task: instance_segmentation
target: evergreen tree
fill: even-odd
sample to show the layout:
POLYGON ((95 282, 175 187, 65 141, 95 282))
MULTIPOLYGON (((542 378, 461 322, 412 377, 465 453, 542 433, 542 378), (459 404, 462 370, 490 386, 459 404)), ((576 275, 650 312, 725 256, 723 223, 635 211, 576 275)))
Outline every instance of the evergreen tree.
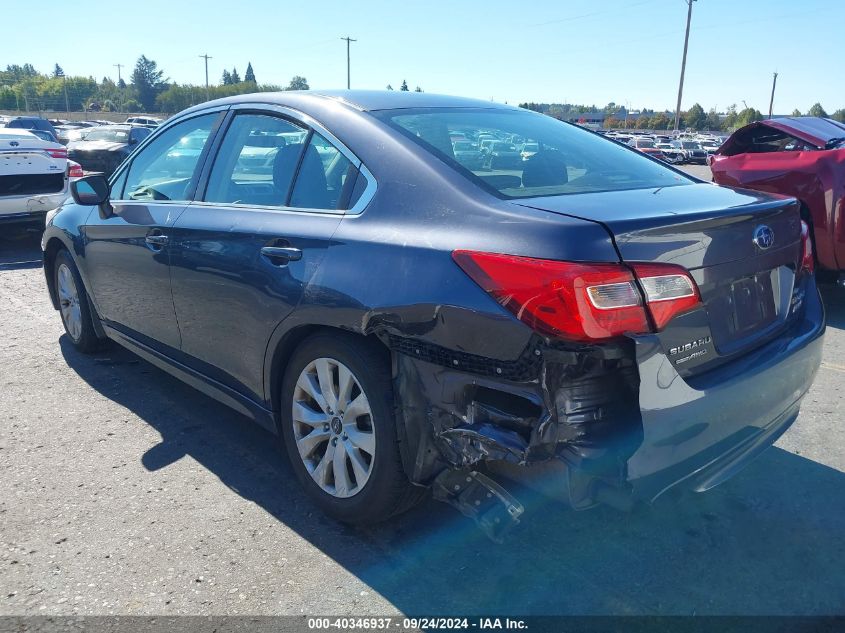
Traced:
POLYGON ((245 73, 244 80, 246 82, 251 82, 256 83, 256 79, 254 73, 251 62, 249 62, 245 73))
POLYGON ((237 84, 241 82, 241 81, 240 77, 236 68, 233 68, 233 70, 231 76, 231 83, 233 84, 237 84))
POLYGON ((825 118, 828 116, 821 104, 817 102, 812 106, 808 112, 808 116, 825 118))
POLYGON ((56 63, 54 69, 53 73, 53 77, 56 78, 64 77, 65 75, 64 71, 58 63, 56 63))
POLYGON ((400 88, 401 91, 409 91, 409 89, 406 81, 404 79, 403 81, 400 88))
POLYGON ((131 82, 137 93, 138 100, 145 110, 152 111, 155 106, 155 102, 157 95, 167 88, 168 81, 163 78, 164 72, 158 69, 156 62, 141 55, 138 60, 131 76, 131 82))
POLYGON ((222 76, 222 85, 230 85, 233 83, 231 73, 230 75, 229 71, 224 69, 222 76))

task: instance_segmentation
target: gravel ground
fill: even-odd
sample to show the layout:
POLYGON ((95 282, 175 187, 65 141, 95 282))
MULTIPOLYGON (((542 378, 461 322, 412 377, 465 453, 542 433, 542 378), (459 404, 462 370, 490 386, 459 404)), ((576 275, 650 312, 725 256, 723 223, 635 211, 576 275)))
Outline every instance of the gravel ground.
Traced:
POLYGON ((49 304, 40 267, 37 236, 3 229, 0 239, 0 495, 0 614, 491 614, 845 614, 845 426, 843 422, 845 380, 845 290, 824 288, 829 320, 824 363, 796 424, 778 443, 734 479, 711 492, 660 503, 651 510, 625 515, 607 508, 575 514, 542 499, 525 498, 528 511, 505 545, 492 545, 471 523, 446 506, 429 501, 389 524, 367 530, 349 529, 322 516, 299 491, 270 434, 118 347, 91 357, 77 354, 67 342, 58 317, 49 304))

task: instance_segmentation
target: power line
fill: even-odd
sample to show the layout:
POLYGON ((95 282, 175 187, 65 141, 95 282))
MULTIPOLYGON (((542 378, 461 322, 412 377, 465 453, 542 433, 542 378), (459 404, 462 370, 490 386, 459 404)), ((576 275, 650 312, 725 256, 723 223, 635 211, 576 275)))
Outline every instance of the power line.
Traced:
POLYGON ((679 127, 680 113, 682 98, 685 69, 688 47, 689 35, 692 11, 692 3, 696 0, 684 0, 688 6, 688 11, 683 52, 677 103, 675 115, 674 130, 678 131, 679 127))
POLYGON ((351 89, 351 81, 350 58, 350 42, 354 42, 358 41, 347 36, 348 37, 342 37, 339 39, 347 41, 347 89, 351 89))
POLYGON ((206 54, 198 55, 205 60, 205 77, 206 97, 206 101, 210 100, 209 86, 208 69, 208 60, 214 58, 206 54))

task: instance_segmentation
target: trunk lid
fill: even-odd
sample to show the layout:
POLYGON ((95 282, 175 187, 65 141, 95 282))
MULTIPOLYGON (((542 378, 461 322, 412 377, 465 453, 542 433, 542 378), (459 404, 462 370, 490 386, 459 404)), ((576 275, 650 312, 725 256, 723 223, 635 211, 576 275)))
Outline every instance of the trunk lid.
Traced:
POLYGON ((667 352, 694 343, 713 349, 682 362, 679 372, 694 372, 714 365, 756 345, 784 327, 794 307, 793 289, 801 254, 799 207, 794 199, 723 188, 704 183, 672 187, 526 199, 518 204, 601 223, 612 235, 621 260, 625 262, 655 262, 680 265, 689 271, 699 288, 704 308, 675 318, 661 334, 667 352))

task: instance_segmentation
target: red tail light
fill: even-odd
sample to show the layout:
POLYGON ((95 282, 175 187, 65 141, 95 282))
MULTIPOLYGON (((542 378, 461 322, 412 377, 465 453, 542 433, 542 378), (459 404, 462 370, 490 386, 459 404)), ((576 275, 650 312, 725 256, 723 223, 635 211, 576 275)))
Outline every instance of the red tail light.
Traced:
POLYGON ((84 176, 84 172, 81 165, 72 160, 68 160, 68 178, 80 178, 84 176))
POLYGON ((55 149, 49 148, 44 150, 50 157, 62 159, 63 158, 67 158, 67 148, 57 148, 55 149))
POLYGON ((592 341, 610 338, 629 333, 643 333, 651 330, 647 308, 658 331, 675 316, 699 304, 700 299, 694 282, 682 267, 659 264, 637 264, 633 266, 637 279, 628 267, 618 264, 565 262, 460 250, 453 253, 454 260, 473 280, 524 323, 546 335, 581 341, 592 341), (643 301, 643 290, 648 300, 643 301))
POLYGON ((801 265, 802 269, 812 273, 814 269, 815 264, 814 260, 813 247, 808 224, 802 220, 801 225, 802 260, 801 265))

